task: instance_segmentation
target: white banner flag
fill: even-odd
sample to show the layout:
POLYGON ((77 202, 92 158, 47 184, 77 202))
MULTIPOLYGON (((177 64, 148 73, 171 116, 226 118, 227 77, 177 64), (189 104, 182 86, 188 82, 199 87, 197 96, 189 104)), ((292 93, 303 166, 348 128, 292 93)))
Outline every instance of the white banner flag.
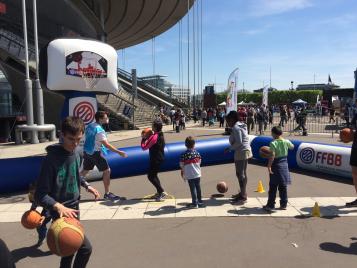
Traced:
POLYGON ((238 84, 237 86, 238 80, 238 68, 236 68, 230 75, 228 80, 227 93, 226 107, 226 111, 227 115, 230 111, 237 111, 237 98, 238 84))
POLYGON ((266 108, 268 105, 268 86, 266 86, 263 88, 262 102, 263 106, 264 104, 266 108))

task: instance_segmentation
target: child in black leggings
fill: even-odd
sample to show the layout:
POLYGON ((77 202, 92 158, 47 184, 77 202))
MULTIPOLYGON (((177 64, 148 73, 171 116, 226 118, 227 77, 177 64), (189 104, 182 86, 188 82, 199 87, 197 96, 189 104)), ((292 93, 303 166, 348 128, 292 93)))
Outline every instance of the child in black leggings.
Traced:
POLYGON ((152 129, 154 134, 149 137, 143 137, 141 142, 141 146, 143 150, 149 149, 150 163, 148 174, 148 179, 155 187, 157 192, 155 196, 156 201, 162 201, 167 195, 161 185, 160 181, 158 177, 158 173, 160 169, 160 165, 164 162, 164 153, 165 141, 164 136, 162 130, 162 123, 161 119, 157 119, 153 122, 152 129))

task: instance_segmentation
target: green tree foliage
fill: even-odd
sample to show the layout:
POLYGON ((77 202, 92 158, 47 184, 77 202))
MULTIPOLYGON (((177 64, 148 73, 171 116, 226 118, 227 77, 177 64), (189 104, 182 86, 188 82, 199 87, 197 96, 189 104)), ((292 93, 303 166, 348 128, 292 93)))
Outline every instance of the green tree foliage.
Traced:
MULTIPOLYGON (((322 90, 306 90, 300 91, 284 90, 275 91, 269 92, 268 96, 269 104, 271 105, 288 104, 299 99, 301 99, 311 104, 316 104, 317 95, 322 96, 322 90)), ((243 101, 247 103, 249 102, 253 102, 257 104, 261 104, 262 98, 262 93, 260 92, 258 93, 238 93, 238 102, 243 101)), ((226 100, 227 92, 222 92, 217 94, 217 103, 220 103, 226 100)))

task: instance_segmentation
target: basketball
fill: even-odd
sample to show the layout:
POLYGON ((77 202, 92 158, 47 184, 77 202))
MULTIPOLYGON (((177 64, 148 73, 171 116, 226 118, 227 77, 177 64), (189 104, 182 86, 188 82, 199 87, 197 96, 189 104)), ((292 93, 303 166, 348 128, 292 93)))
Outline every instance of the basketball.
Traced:
POLYGON ((223 181, 222 181, 218 183, 216 187, 218 192, 221 193, 226 193, 228 191, 228 187, 226 183, 223 181))
POLYGON ((269 158, 273 156, 271 155, 273 155, 271 150, 270 150, 269 146, 262 146, 261 148, 260 146, 259 153, 260 157, 265 158, 269 158))
POLYGON ((143 138, 149 138, 153 133, 152 129, 150 128, 144 128, 146 129, 142 130, 141 135, 143 138))
POLYGON ((40 226, 44 218, 38 211, 34 210, 29 210, 24 213, 21 219, 21 224, 27 229, 34 229, 39 226, 40 226))
POLYGON ((47 244, 51 252, 59 256, 63 257, 73 255, 80 247, 83 243, 84 237, 84 232, 83 228, 81 224, 77 219, 73 218, 67 218, 63 217, 54 221, 51 225, 48 231, 47 236, 47 244))
POLYGON ((345 128, 340 131, 340 140, 345 143, 347 143, 353 141, 354 137, 354 133, 352 129, 348 128, 345 128))

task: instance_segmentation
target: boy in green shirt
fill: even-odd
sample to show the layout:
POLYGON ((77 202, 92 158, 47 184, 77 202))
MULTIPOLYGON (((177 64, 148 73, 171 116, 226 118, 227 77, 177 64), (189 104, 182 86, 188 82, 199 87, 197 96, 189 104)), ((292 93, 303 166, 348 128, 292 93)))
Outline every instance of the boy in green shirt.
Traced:
POLYGON ((292 150, 295 146, 288 140, 282 138, 282 131, 280 126, 274 126, 271 131, 274 139, 270 144, 270 149, 272 153, 272 157, 268 160, 268 169, 270 177, 269 188, 269 194, 268 198, 267 205, 263 206, 263 209, 270 213, 275 207, 275 203, 276 193, 279 189, 280 203, 280 209, 286 210, 288 200, 287 193, 287 185, 291 184, 291 180, 289 171, 287 158, 288 154, 288 150, 292 150))

